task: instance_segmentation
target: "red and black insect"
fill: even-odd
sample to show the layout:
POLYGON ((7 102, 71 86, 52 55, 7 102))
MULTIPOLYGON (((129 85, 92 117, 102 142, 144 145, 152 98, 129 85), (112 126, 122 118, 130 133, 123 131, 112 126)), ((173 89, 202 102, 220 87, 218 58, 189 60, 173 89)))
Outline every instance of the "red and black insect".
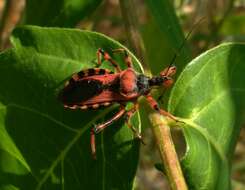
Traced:
POLYGON ((62 91, 60 93, 60 98, 66 108, 75 109, 84 109, 91 108, 96 109, 103 106, 108 106, 114 103, 120 103, 120 110, 109 120, 102 124, 100 124, 91 129, 91 142, 92 154, 95 155, 96 148, 95 147, 95 135, 120 118, 125 115, 126 117, 126 122, 130 128, 140 140, 141 136, 129 122, 131 116, 137 111, 138 107, 137 99, 141 96, 145 96, 152 108, 158 112, 175 120, 174 116, 160 108, 156 100, 150 95, 151 89, 162 86, 169 87, 173 82, 171 76, 175 74, 176 70, 176 67, 170 66, 164 70, 157 76, 150 77, 137 73, 133 68, 131 59, 126 50, 120 49, 115 50, 116 53, 120 51, 124 52, 125 59, 124 59, 128 69, 122 70, 116 62, 111 57, 108 53, 101 49, 97 50, 98 65, 101 65, 101 55, 103 59, 110 62, 115 67, 116 71, 115 73, 106 69, 94 68, 83 70, 73 75, 62 91), (127 102, 133 102, 134 106, 130 111, 126 111, 125 107, 127 102))

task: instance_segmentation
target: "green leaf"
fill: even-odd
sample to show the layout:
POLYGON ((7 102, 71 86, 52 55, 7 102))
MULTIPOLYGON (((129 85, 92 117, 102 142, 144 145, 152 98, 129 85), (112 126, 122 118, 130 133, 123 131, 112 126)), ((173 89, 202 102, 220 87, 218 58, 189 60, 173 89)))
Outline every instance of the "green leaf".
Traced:
MULTIPOLYGON (((0 54, 0 173, 0 189, 41 189, 132 189, 133 182, 138 162, 139 142, 135 140, 131 130, 125 125, 122 119, 110 126, 96 137, 97 151, 97 160, 92 160, 90 146, 90 127, 110 118, 119 109, 116 105, 106 109, 84 111, 80 110, 65 110, 57 98, 57 94, 64 85, 65 81, 74 73, 86 68, 96 67, 96 52, 98 48, 103 48, 111 54, 112 49, 125 47, 103 35, 91 32, 69 29, 45 28, 30 26, 26 26, 15 29, 12 38, 13 48, 0 54)), ((122 55, 112 55, 122 68, 126 67, 122 55)), ((131 53, 134 67, 138 72, 142 71, 139 63, 131 53)), ((141 127, 137 114, 131 120, 135 127, 141 127)), ((101 66, 114 70, 107 62, 101 66)))
POLYGON ((174 56, 174 54, 178 54, 178 57, 175 63, 178 68, 179 73, 190 60, 191 55, 190 54, 190 50, 185 43, 184 48, 180 51, 180 47, 184 40, 184 35, 179 24, 178 19, 175 13, 173 6, 169 0, 146 0, 146 3, 151 15, 150 19, 151 21, 144 27, 143 34, 149 64, 151 68, 155 74, 162 70, 169 65, 174 56))
POLYGON ((26 6, 25 17, 25 24, 30 24, 42 26, 56 26, 69 27, 73 27, 81 20, 85 17, 92 13, 100 4, 102 0, 51 0, 41 0, 43 1, 35 0, 27 0, 26 6))
POLYGON ((245 121, 245 85, 244 81, 245 65, 245 44, 225 44, 206 52, 191 62, 184 70, 181 74, 172 91, 169 103, 169 108, 170 112, 179 117, 185 118, 186 125, 184 125, 183 129, 187 145, 186 153, 182 161, 184 173, 189 185, 190 189, 199 190, 226 190, 231 189, 230 173, 231 161, 235 146, 241 126, 245 121))

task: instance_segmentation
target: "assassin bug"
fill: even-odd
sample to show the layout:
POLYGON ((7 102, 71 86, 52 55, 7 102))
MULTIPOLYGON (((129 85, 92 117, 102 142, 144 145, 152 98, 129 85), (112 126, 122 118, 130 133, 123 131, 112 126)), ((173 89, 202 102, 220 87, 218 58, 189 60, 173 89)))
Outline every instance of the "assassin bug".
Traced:
POLYGON ((126 116, 126 122, 129 127, 140 140, 141 136, 134 127, 130 125, 129 121, 131 117, 138 109, 137 99, 141 96, 145 96, 151 107, 158 112, 175 120, 175 117, 166 111, 160 108, 157 102, 150 94, 151 88, 159 86, 169 87, 173 82, 172 76, 176 73, 176 67, 171 65, 161 72, 159 76, 148 77, 143 74, 136 73, 132 66, 132 62, 128 52, 124 49, 117 49, 113 52, 124 52, 124 59, 128 69, 122 70, 117 63, 113 60, 109 54, 100 48, 97 52, 98 65, 101 65, 101 56, 105 60, 109 62, 115 67, 116 71, 115 73, 106 69, 96 68, 92 68, 78 72, 79 73, 74 74, 62 90, 59 96, 65 107, 71 109, 85 109, 89 108, 96 109, 103 106, 108 106, 113 103, 119 103, 120 107, 119 111, 112 118, 105 122, 96 126, 91 129, 91 147, 93 156, 95 156, 96 151, 95 142, 95 135, 123 116, 126 116), (133 102, 134 107, 127 112, 125 107, 127 102, 133 102))
MULTIPOLYGON (((170 87, 173 83, 173 79, 171 78, 176 72, 176 67, 173 65, 176 59, 179 55, 175 53, 173 58, 168 67, 161 72, 158 76, 149 77, 143 74, 136 73, 132 66, 131 58, 125 49, 117 49, 113 52, 124 52, 124 59, 128 69, 122 70, 117 63, 117 62, 113 60, 109 54, 102 49, 100 47, 97 52, 98 65, 102 65, 101 58, 103 55, 104 60, 108 61, 115 67, 116 71, 115 73, 106 69, 96 68, 92 68, 78 72, 72 76, 60 93, 59 96, 64 105, 65 108, 74 109, 83 109, 91 108, 96 109, 104 106, 108 106, 114 103, 120 103, 120 110, 109 120, 92 128, 91 129, 91 145, 92 155, 96 157, 95 135, 120 118, 125 115, 126 117, 126 122, 129 127, 140 140, 141 136, 134 127, 130 125, 129 121, 131 117, 139 108, 137 100, 140 96, 145 96, 150 106, 159 113, 168 117, 178 122, 177 118, 172 115, 168 112, 160 108, 156 100, 152 97, 150 93, 153 88, 162 86, 166 88, 170 87), (127 102, 133 102, 134 106, 131 110, 127 111, 125 107, 127 102)), ((194 29, 203 19, 202 17, 193 27, 186 36, 178 50, 179 53, 184 46, 186 41, 194 29)))

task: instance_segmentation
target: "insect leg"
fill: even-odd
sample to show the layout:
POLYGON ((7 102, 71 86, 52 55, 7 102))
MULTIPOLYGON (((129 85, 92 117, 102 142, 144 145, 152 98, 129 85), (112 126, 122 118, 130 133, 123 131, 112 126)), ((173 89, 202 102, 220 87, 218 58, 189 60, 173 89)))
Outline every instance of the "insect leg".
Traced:
POLYGON ((93 159, 96 159, 96 148, 95 135, 94 128, 91 128, 90 133, 90 142, 92 155, 93 159))
POLYGON ((98 125, 99 126, 95 126, 94 131, 96 134, 100 132, 106 128, 106 127, 110 125, 115 121, 122 117, 125 113, 126 111, 124 106, 122 104, 119 111, 119 112, 115 114, 112 118, 107 121, 103 123, 98 125))
POLYGON ((127 126, 131 129, 134 134, 142 143, 143 144, 145 144, 142 139, 142 137, 140 133, 130 124, 130 119, 134 113, 138 110, 139 106, 138 103, 135 103, 133 108, 126 113, 126 120, 127 126))
POLYGON ((96 148, 95 135, 100 132, 115 121, 117 120, 124 115, 126 111, 124 106, 122 104, 119 111, 117 114, 116 114, 109 120, 104 123, 99 125, 92 128, 91 127, 90 136, 90 140, 92 156, 95 160, 96 158, 96 148))
POLYGON ((113 50, 114 53, 121 52, 125 53, 124 54, 124 60, 128 67, 131 68, 132 68, 132 62, 131 58, 126 50, 122 48, 117 49, 113 50))
POLYGON ((170 78, 164 82, 164 85, 163 83, 164 88, 161 94, 158 98, 157 101, 162 101, 162 99, 166 89, 170 87, 171 87, 174 82, 175 81, 171 78, 170 78))
POLYGON ((156 100, 150 95, 149 95, 146 97, 148 102, 152 108, 153 109, 160 113, 161 114, 170 118, 176 121, 177 121, 177 118, 168 112, 160 108, 156 100))
POLYGON ((104 60, 107 60, 108 61, 116 68, 117 72, 121 72, 121 70, 119 66, 111 57, 108 53, 103 50, 104 49, 99 48, 97 52, 98 65, 101 65, 102 61, 101 63, 101 55, 103 56, 104 60))

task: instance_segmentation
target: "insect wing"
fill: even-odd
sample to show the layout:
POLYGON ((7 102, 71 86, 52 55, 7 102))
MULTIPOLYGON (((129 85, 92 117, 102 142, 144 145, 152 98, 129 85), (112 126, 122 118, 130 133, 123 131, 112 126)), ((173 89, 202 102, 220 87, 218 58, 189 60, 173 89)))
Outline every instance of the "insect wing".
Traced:
POLYGON ((88 99, 89 100, 83 101, 83 103, 81 104, 88 105, 98 104, 102 106, 108 104, 108 103, 117 102, 122 102, 129 101, 129 99, 123 96, 116 92, 114 92, 110 90, 105 90, 103 91, 99 94, 95 96, 88 99))
POLYGON ((103 88, 103 85, 101 81, 97 80, 93 80, 89 79, 91 80, 82 80, 74 81, 73 83, 69 83, 62 91, 61 90, 60 97, 63 103, 67 105, 72 105, 79 104, 81 104, 79 103, 87 100, 101 93, 103 88))

